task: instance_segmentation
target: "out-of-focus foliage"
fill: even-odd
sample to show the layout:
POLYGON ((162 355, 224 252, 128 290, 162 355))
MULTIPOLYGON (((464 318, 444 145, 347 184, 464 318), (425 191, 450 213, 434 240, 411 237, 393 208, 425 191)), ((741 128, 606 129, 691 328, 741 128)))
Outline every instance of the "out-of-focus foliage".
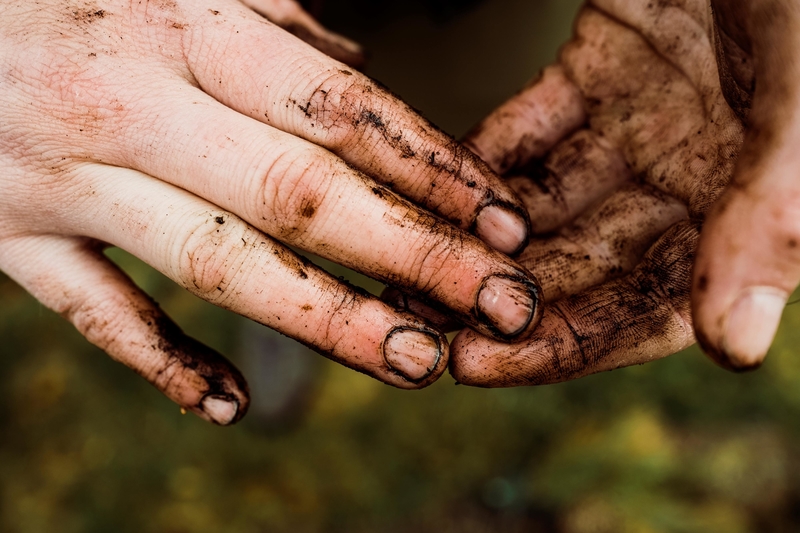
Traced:
MULTIPOLYGON (((0 531, 15 533, 132 533, 391 532, 728 533, 791 532, 800 518, 800 429, 800 353, 800 306, 790 306, 767 364, 755 374, 735 375, 718 369, 694 349, 664 361, 549 387, 505 390, 479 390, 458 386, 448 377, 422 392, 401 392, 311 355, 263 329, 196 300, 136 261, 116 251, 112 254, 185 329, 233 358, 248 374, 256 401, 250 416, 234 428, 216 428, 180 411, 139 378, 82 340, 68 325, 3 277, 0 285, 0 531)), ((444 87, 433 77, 428 90, 395 62, 401 93, 456 134, 514 90, 510 87, 465 87, 477 103, 475 116, 450 115, 435 104, 458 85, 444 87)), ((491 14, 519 19, 527 12, 536 27, 558 26, 563 41, 576 3, 543 2, 535 9, 511 0, 481 7, 440 30, 451 40, 455 31, 470 32, 491 14)), ((358 35, 374 48, 386 48, 408 21, 403 19, 358 35)), ((507 86, 530 75, 514 63, 504 66, 507 86)), ((487 56, 463 58, 460 68, 492 69, 487 56)), ((551 56, 557 41, 541 43, 536 35, 527 37, 551 56)), ((375 53, 375 71, 394 73, 375 53)), ((438 31, 432 24, 420 29, 423 41, 438 31)), ((457 56, 455 48, 442 47, 445 62, 457 56)), ((519 53, 519 64, 527 68, 532 56, 519 53)), ((473 72, 473 79, 486 84, 486 73, 473 72)), ((427 20, 412 12, 410 21, 427 20)))
MULTIPOLYGON (((448 376, 423 392, 401 392, 327 362, 311 365, 318 374, 292 424, 274 424, 256 414, 234 428, 218 428, 184 415, 143 381, 84 342, 66 323, 41 307, 10 281, 0 281, 0 336, 4 345, 0 366, 0 532, 164 532, 467 531, 555 531, 569 533, 640 532, 739 532, 790 531, 800 504, 797 419, 800 415, 800 359, 793 348, 800 343, 800 307, 790 308, 768 363, 757 374, 735 375, 719 370, 695 350, 649 365, 586 378, 573 383, 530 389, 480 390, 457 386, 448 376)), ((136 276, 186 328, 227 353, 237 353, 235 335, 247 328, 242 320, 198 302, 141 265, 125 259, 136 276)))

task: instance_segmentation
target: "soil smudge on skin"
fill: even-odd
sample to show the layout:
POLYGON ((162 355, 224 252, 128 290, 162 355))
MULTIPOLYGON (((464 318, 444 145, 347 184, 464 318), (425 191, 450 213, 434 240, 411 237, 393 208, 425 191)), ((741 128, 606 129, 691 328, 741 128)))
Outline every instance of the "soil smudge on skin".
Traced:
MULTIPOLYGON (((205 381, 206 385, 196 406, 197 409, 202 410, 202 400, 210 395, 237 403, 239 407, 235 418, 231 423, 238 421, 246 414, 249 404, 249 388, 240 371, 221 354, 185 335, 180 328, 159 309, 157 304, 153 302, 155 309, 138 311, 140 320, 155 331, 158 341, 152 348, 166 355, 169 360, 158 373, 159 376, 177 364, 182 368, 193 372, 205 381), (237 395, 234 390, 238 390, 241 394, 237 395)), ((155 380, 159 384, 159 377, 155 380)))
POLYGON ((555 315, 570 334, 539 334, 535 346, 547 346, 547 354, 536 357, 547 362, 532 368, 522 346, 514 356, 504 358, 503 376, 516 376, 509 384, 519 384, 519 376, 526 375, 525 380, 529 383, 543 384, 564 381, 630 364, 626 358, 645 343, 666 343, 684 327, 684 319, 690 315, 691 273, 699 233, 696 226, 689 222, 683 222, 676 225, 649 251, 644 260, 629 277, 565 299, 549 307, 547 313, 555 315))
POLYGON ((303 207, 301 211, 301 215, 306 218, 310 218, 313 217, 316 212, 316 208, 312 205, 308 204, 303 207))
POLYGON ((108 15, 106 11, 102 9, 83 9, 79 10, 75 9, 72 10, 73 19, 79 22, 90 23, 104 18, 108 15))
MULTIPOLYGON (((314 128, 347 130, 347 138, 353 137, 352 130, 359 132, 357 138, 377 138, 388 146, 398 159, 413 161, 408 164, 414 169, 416 161, 421 165, 424 173, 430 176, 429 183, 441 185, 440 177, 445 177, 445 183, 455 182, 464 186, 464 193, 472 197, 475 207, 468 213, 453 208, 443 196, 448 187, 426 187, 427 190, 392 178, 392 170, 383 168, 379 161, 367 164, 379 166, 374 172, 378 179, 424 207, 442 213, 443 207, 448 206, 443 216, 449 221, 463 227, 473 222, 481 208, 491 203, 497 195, 526 220, 527 212, 512 195, 488 190, 484 176, 493 174, 487 165, 465 147, 437 128, 375 80, 340 81, 318 87, 305 99, 289 99, 289 104, 297 109, 314 128), (384 111, 396 109, 398 117, 415 114, 419 117, 409 121, 389 116, 384 111)), ((332 147, 333 151, 347 160, 347 154, 341 153, 344 148, 332 147)), ((353 75, 348 71, 338 71, 344 76, 353 75)))

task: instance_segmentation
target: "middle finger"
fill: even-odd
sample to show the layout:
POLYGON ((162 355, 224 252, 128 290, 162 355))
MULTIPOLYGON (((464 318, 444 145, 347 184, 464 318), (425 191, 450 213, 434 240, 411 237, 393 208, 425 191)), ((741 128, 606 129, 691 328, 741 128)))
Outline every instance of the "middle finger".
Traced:
POLYGON ((383 281, 438 301, 455 311, 460 319, 490 336, 503 339, 523 338, 534 329, 539 315, 539 288, 531 276, 517 265, 480 241, 408 202, 356 170, 326 150, 230 110, 196 89, 188 95, 170 102, 168 114, 156 116, 152 124, 138 123, 135 131, 158 131, 164 142, 156 146, 148 142, 148 135, 123 135, 124 154, 113 162, 168 181, 236 214, 273 237, 383 281))

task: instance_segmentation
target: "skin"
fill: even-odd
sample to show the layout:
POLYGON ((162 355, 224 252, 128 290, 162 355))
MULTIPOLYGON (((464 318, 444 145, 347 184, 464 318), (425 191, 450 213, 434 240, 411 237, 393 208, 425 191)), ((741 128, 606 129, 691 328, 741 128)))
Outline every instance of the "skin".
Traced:
POLYGON ((47 306, 62 314, 90 341, 143 376, 176 403, 209 421, 225 425, 239 420, 248 408, 245 379, 225 358, 188 337, 102 253, 107 245, 122 247, 204 299, 281 331, 343 364, 400 388, 422 388, 437 379, 448 365, 448 345, 442 334, 424 321, 353 288, 309 263, 286 245, 307 250, 445 305, 455 316, 491 337, 513 340, 527 337, 541 318, 536 279, 502 253, 517 253, 529 238, 526 208, 481 160, 424 120, 390 93, 345 64, 323 54, 266 19, 276 21, 338 59, 357 65, 364 58, 356 45, 321 28, 293 2, 258 0, 129 0, 60 1, 0 0, 0 163, 0 268, 47 306))
POLYGON ((577 15, 573 39, 562 48, 557 63, 481 123, 465 142, 509 181, 528 207, 535 235, 519 261, 539 276, 548 305, 538 331, 527 341, 505 344, 465 328, 451 346, 451 371, 460 383, 490 387, 551 383, 662 358, 698 341, 718 364, 733 370, 748 370, 762 364, 788 297, 800 279, 800 161, 797 154, 800 132, 800 5, 782 0, 688 0, 660 1, 590 0, 577 15))

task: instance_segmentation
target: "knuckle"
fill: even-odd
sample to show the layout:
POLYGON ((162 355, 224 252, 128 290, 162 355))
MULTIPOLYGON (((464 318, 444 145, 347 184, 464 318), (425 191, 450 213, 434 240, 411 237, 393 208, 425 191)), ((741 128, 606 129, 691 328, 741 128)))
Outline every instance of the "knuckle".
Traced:
POLYGON ((312 80, 305 92, 308 96, 305 101, 295 100, 290 102, 303 114, 305 120, 311 124, 313 129, 320 129, 326 140, 330 145, 339 147, 351 144, 369 127, 386 128, 377 109, 382 98, 383 91, 367 80, 345 69, 337 69, 333 71, 329 70, 312 80))
POLYGON ((60 122, 70 125, 78 125, 82 127, 81 132, 93 128, 93 124, 114 116, 115 107, 119 105, 118 101, 114 102, 117 89, 103 68, 90 61, 75 62, 65 55, 53 57, 49 62, 32 67, 19 67, 24 71, 18 75, 34 86, 29 90, 37 92, 42 103, 40 111, 50 115, 60 122))
POLYGON ((118 293, 110 293, 101 299, 81 300, 72 300, 64 303, 55 310, 63 316, 74 325, 77 330, 91 343, 106 351, 111 351, 114 346, 124 341, 124 332, 127 322, 127 311, 131 305, 130 301, 123 295, 118 293))
POLYGON ((349 350, 346 345, 349 339, 347 335, 349 323, 355 316, 359 314, 364 303, 364 297, 353 291, 345 285, 338 283, 331 287, 328 296, 330 304, 329 312, 321 319, 317 329, 320 343, 328 347, 331 352, 338 353, 349 350))
POLYGON ((330 155, 320 150, 305 148, 288 151, 276 159, 264 175, 260 184, 261 190, 258 196, 261 200, 263 210, 262 217, 270 228, 270 233, 280 239, 296 239, 307 233, 311 225, 318 217, 318 211, 325 197, 325 189, 335 176, 336 170, 329 162, 330 155))
POLYGON ((406 283, 411 282, 417 290, 428 295, 444 285, 447 290, 445 280, 450 278, 452 270, 452 265, 459 264, 463 243, 458 232, 454 231, 447 237, 436 235, 423 237, 416 250, 406 263, 402 273, 396 273, 397 276, 401 275, 407 279, 406 283))
POLYGON ((212 211, 207 213, 186 234, 180 246, 176 247, 180 255, 178 260, 179 270, 177 277, 185 288, 210 302, 220 304, 225 300, 226 294, 232 291, 237 278, 244 274, 242 267, 245 263, 246 255, 251 247, 246 244, 258 237, 238 218, 224 211, 212 211))

